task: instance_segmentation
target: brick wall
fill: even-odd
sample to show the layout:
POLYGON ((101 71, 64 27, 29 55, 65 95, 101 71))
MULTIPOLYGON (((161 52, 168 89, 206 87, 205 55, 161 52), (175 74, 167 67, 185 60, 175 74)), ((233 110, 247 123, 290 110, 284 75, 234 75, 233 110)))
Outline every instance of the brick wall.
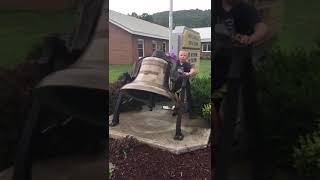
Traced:
POLYGON ((134 59, 133 57, 134 55, 132 46, 133 44, 132 35, 126 31, 116 26, 111 23, 109 23, 109 64, 132 64, 134 59))
MULTIPOLYGON (((159 39, 147 37, 141 36, 134 36, 134 42, 136 43, 138 39, 144 39, 144 56, 151 56, 153 52, 153 49, 152 44, 154 40, 157 44, 157 47, 162 48, 162 43, 165 42, 166 44, 166 50, 164 51, 168 52, 169 47, 168 46, 169 44, 168 40, 159 39)), ((137 49, 137 47, 135 44, 134 48, 137 49)), ((138 58, 138 55, 134 56, 137 58, 138 58)))
POLYGON ((168 52, 168 40, 165 40, 153 38, 142 36, 133 35, 119 27, 111 23, 109 23, 109 64, 131 64, 137 61, 139 57, 138 58, 137 41, 139 39, 143 39, 144 41, 144 56, 151 56, 153 52, 152 42, 155 41, 157 42, 159 47, 162 47, 162 43, 166 41, 166 52, 168 52))

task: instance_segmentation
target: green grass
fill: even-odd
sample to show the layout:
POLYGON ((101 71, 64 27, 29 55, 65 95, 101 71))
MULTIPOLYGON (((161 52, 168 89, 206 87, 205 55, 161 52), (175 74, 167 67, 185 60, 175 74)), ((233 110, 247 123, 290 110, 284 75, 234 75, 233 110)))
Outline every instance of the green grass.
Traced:
POLYGON ((15 10, 0 10, 0 20, 1 24, 0 33, 0 68, 14 68, 16 65, 25 61, 28 54, 36 45, 42 42, 42 38, 51 33, 60 32, 71 32, 73 24, 73 16, 71 10, 49 11, 37 11, 15 10))
POLYGON ((205 76, 209 76, 211 73, 211 60, 204 60, 204 59, 200 61, 200 67, 199 74, 197 75, 198 77, 205 76))
POLYGON ((118 78, 122 73, 131 71, 132 67, 132 65, 131 64, 117 65, 110 64, 109 67, 109 82, 113 82, 117 80, 118 78))
MULTIPOLYGON (((132 67, 132 65, 126 64, 124 65, 109 65, 109 82, 113 82, 117 80, 118 78, 122 73, 131 71, 132 67)), ((197 75, 198 77, 205 76, 209 76, 211 73, 211 61, 209 60, 201 60, 200 63, 200 70, 198 75, 197 75)))
POLYGON ((281 47, 281 48, 286 50, 291 49, 297 47, 305 47, 306 49, 310 49, 315 47, 314 40, 320 37, 320 0, 309 0, 304 2, 299 0, 284 0, 283 15, 283 20, 281 29, 279 35, 279 41, 275 44, 281 47))

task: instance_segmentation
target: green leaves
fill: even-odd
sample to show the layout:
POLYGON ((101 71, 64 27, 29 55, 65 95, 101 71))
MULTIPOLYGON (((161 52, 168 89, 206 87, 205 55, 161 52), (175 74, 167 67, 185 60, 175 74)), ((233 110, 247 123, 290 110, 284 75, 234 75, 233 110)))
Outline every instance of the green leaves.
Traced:
POLYGON ((258 68, 257 75, 257 81, 259 109, 259 118, 266 144, 270 145, 270 152, 275 158, 287 163, 292 160, 290 154, 292 154, 292 147, 295 143, 298 137, 312 132, 316 129, 317 125, 316 119, 319 118, 320 98, 320 55, 319 50, 315 50, 308 52, 302 48, 296 48, 291 51, 285 52, 275 47, 267 56, 266 64, 258 68), (275 140, 273 137, 277 137, 275 140))
POLYGON ((204 104, 202 108, 202 117, 209 122, 211 121, 211 116, 212 118, 211 114, 211 110, 212 112, 211 107, 211 103, 207 103, 209 104, 204 104))
POLYGON ((311 134, 309 134, 305 136, 300 136, 298 141, 298 145, 293 148, 294 153, 293 154, 294 162, 294 166, 297 170, 300 176, 304 179, 311 179, 309 180, 315 179, 320 176, 320 128, 319 130, 311 134))
MULTIPOLYGON (((175 26, 182 26, 180 25, 186 26, 192 28, 203 27, 207 27, 211 26, 211 10, 201 10, 197 9, 199 10, 188 10, 174 11, 173 14, 173 21, 175 26)), ((154 23, 167 27, 168 27, 168 19, 169 13, 170 12, 166 11, 165 12, 161 12, 153 14, 152 17, 154 23)))
POLYGON ((112 175, 112 171, 113 171, 109 166, 108 175, 109 179, 111 179, 112 175))
POLYGON ((193 112, 198 113, 196 114, 202 115, 202 108, 204 104, 206 104, 210 103, 211 99, 211 77, 203 76, 202 77, 198 77, 194 78, 191 82, 191 90, 193 106, 193 112))

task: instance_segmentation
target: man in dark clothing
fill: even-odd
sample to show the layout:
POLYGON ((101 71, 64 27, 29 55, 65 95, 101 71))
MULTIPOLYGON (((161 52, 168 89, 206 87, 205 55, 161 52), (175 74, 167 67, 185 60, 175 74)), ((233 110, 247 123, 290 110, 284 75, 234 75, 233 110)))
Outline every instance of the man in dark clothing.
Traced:
MULTIPOLYGON (((220 6, 215 8, 218 15, 217 23, 226 25, 227 28, 232 36, 234 46, 239 46, 239 44, 251 45, 257 43, 263 39, 267 32, 267 26, 262 22, 261 18, 258 14, 257 10, 252 6, 239 0, 215 0, 221 2, 217 3, 220 6)), ((221 87, 226 80, 228 72, 231 62, 229 61, 230 57, 230 50, 225 48, 216 51, 214 55, 213 75, 215 83, 213 85, 213 91, 215 91, 221 87)), ((237 68, 238 65, 234 64, 232 68, 233 70, 235 65, 239 72, 241 69, 237 68)))
POLYGON ((261 18, 258 14, 257 10, 252 6, 239 0, 222 0, 222 8, 220 9, 219 20, 225 23, 229 30, 232 35, 243 44, 247 44, 247 45, 256 43, 263 39, 267 31, 266 25, 262 22, 261 18))
MULTIPOLYGON (((214 55, 213 80, 213 90, 214 92, 220 88, 227 82, 227 93, 225 101, 225 109, 222 122, 215 123, 221 131, 221 134, 215 134, 215 136, 221 136, 217 146, 218 150, 214 153, 215 159, 215 168, 214 179, 223 180, 227 178, 228 172, 228 166, 232 144, 231 144, 234 134, 234 125, 238 117, 236 108, 238 105, 238 100, 240 92, 240 88, 243 98, 244 118, 240 121, 245 121, 246 129, 248 133, 249 143, 249 149, 255 163, 257 158, 256 150, 258 134, 257 133, 256 104, 254 70, 251 60, 251 55, 252 45, 262 41, 267 32, 267 27, 259 16, 257 10, 252 6, 239 0, 221 0, 221 7, 216 7, 216 11, 218 15, 217 24, 224 24, 232 38, 231 46, 222 48, 217 50, 214 55)), ((220 107, 219 102, 215 102, 215 107, 220 107)), ((215 110, 218 114, 219 109, 215 110)))

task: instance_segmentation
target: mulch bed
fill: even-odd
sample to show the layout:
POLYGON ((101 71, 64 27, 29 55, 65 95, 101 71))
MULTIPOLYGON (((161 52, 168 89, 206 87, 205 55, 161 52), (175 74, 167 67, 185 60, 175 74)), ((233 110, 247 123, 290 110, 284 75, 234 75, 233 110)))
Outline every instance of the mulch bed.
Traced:
POLYGON ((115 165, 115 169, 113 170, 111 179, 122 180, 126 180, 130 179, 135 180, 168 180, 166 179, 200 180, 211 179, 211 150, 210 143, 207 148, 186 153, 180 155, 176 155, 166 151, 151 147, 145 144, 141 144, 132 138, 127 138, 119 140, 111 139, 109 137, 109 162, 115 165))

